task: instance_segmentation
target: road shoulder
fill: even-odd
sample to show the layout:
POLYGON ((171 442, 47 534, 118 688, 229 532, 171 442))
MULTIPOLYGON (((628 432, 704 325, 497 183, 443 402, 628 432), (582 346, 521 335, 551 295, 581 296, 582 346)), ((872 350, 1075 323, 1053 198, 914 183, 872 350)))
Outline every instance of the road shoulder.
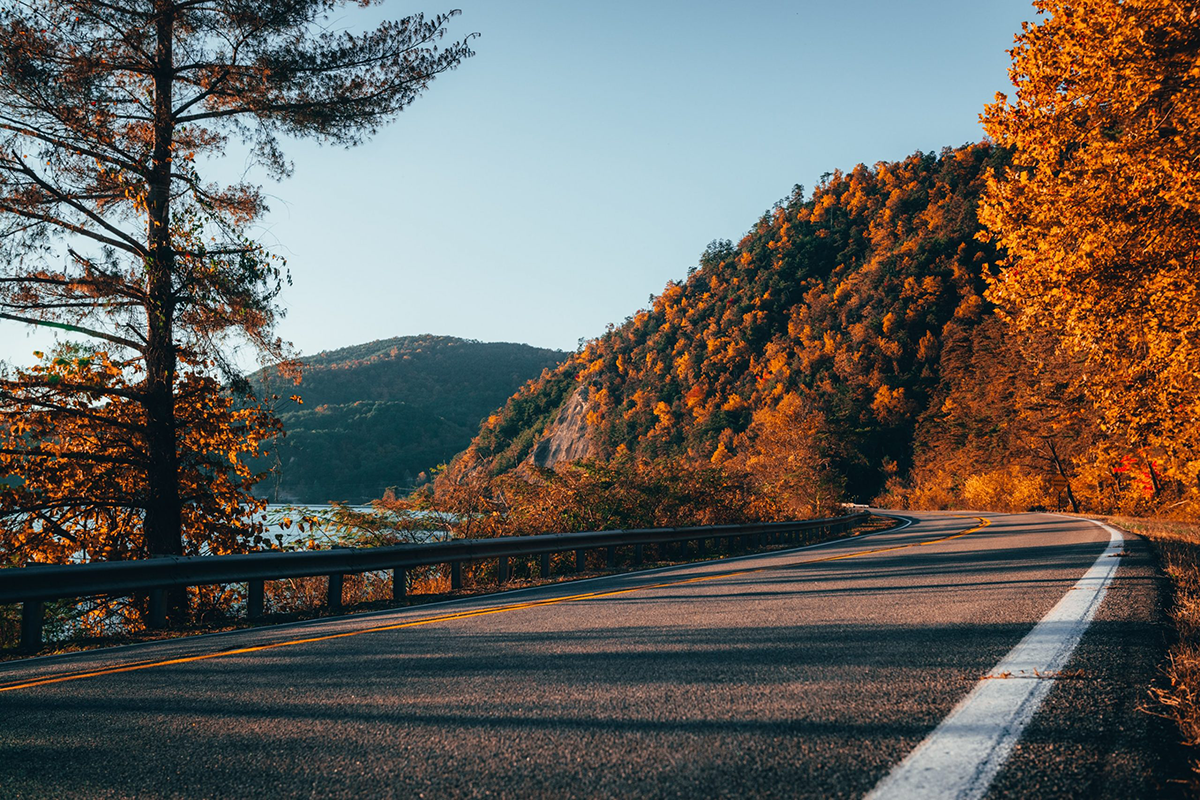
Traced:
POLYGON ((1187 764, 1174 725, 1160 715, 1149 689, 1165 681, 1161 668, 1174 634, 1166 611, 1169 597, 1167 581, 1155 564, 1150 548, 1144 538, 1127 532, 1120 569, 1094 619, 1067 666, 990 788, 989 797, 1161 798, 1182 796, 1187 764))

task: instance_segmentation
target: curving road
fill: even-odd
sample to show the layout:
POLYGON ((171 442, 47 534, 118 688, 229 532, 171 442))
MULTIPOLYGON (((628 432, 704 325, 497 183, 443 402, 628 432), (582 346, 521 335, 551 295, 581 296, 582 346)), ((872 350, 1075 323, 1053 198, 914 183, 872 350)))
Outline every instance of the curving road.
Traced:
POLYGON ((1160 584, 1141 540, 1128 536, 1121 545, 1096 524, 1054 515, 961 515, 918 513, 904 529, 808 548, 596 579, 418 608, 0 665, 0 798, 133 797, 860 797, 876 789, 876 796, 1113 797, 1168 796, 1178 763, 1165 722, 1140 710, 1165 647, 1160 584), (971 771, 968 790, 937 782, 972 756, 964 740, 994 727, 1010 738, 989 769, 971 771), (1045 653, 1047 640, 1065 660, 1035 677, 992 674, 1019 645, 1045 653), (946 727, 946 716, 989 683, 1004 684, 985 712, 946 727), (1037 701, 1005 722, 1004 698, 1034 685, 1037 701), (898 768, 933 733, 933 767, 898 768), (1074 627, 1058 618, 1093 595, 1096 600, 1074 627), (1059 646, 1072 629, 1083 634, 1077 648, 1059 646))

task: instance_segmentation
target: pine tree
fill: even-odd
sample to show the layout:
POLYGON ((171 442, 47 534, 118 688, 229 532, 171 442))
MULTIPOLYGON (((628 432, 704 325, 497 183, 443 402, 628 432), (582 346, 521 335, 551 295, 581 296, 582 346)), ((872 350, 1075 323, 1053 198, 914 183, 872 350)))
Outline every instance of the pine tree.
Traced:
MULTIPOLYGON (((329 23, 348 3, 333 0, 25 0, 0 11, 0 319, 60 329, 90 339, 133 379, 100 381, 85 368, 66 376, 44 371, 17 372, 0 382, 6 422, 16 425, 22 413, 53 414, 83 429, 96 406, 119 404, 138 419, 139 433, 127 441, 124 462, 141 474, 121 500, 143 521, 146 553, 182 553, 185 511, 186 407, 181 388, 196 370, 238 380, 228 355, 231 345, 248 342, 269 360, 285 353, 274 331, 277 294, 287 277, 282 264, 246 234, 265 209, 264 195, 256 185, 213 185, 202 173, 232 139, 251 145, 257 162, 274 178, 291 173, 278 136, 312 137, 332 144, 355 145, 416 100, 434 78, 472 55, 467 39, 440 45, 454 14, 408 16, 360 34, 334 32, 329 23)), ((42 446, 28 437, 9 437, 10 469, 41 460, 42 446)), ((56 456, 85 464, 94 456, 81 441, 81 451, 68 448, 56 456)))

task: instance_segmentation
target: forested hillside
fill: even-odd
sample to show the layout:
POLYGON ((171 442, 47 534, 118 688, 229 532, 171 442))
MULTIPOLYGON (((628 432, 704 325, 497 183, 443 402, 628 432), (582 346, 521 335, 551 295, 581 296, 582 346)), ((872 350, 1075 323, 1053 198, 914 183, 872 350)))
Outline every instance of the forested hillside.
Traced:
POLYGON ((684 281, 669 284, 650 304, 590 343, 562 366, 522 389, 485 422, 468 451, 457 460, 448 481, 470 474, 500 474, 528 460, 548 467, 565 439, 574 439, 571 451, 606 460, 628 453, 636 457, 680 456, 719 465, 756 456, 778 431, 789 431, 788 456, 817 481, 843 482, 849 496, 865 501, 877 495, 889 477, 911 469, 917 424, 943 390, 940 364, 945 343, 961 341, 991 312, 983 297, 985 269, 997 258, 992 246, 977 240, 976 205, 990 167, 1002 166, 1006 155, 985 143, 831 174, 807 197, 801 186, 767 213, 739 243, 712 242, 684 281), (555 419, 572 398, 581 411, 577 424, 555 419))
POLYGON ((258 493, 272 500, 314 502, 337 500, 359 502, 380 496, 388 486, 412 487, 422 472, 449 460, 469 443, 481 420, 526 382, 558 364, 567 356, 562 352, 509 343, 488 343, 428 335, 382 340, 322 353, 302 359, 303 382, 297 387, 273 374, 258 373, 253 380, 265 394, 298 395, 303 404, 287 403, 280 412, 288 436, 276 442, 274 455, 255 464, 260 469, 271 468, 272 474, 258 486, 258 493))

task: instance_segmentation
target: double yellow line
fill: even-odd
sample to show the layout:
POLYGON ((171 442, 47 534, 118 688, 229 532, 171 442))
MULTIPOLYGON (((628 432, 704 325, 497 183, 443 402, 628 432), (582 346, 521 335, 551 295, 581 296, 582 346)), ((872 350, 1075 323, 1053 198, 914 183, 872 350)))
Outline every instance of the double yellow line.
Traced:
MULTIPOLYGON (((96 677, 201 661, 374 633, 397 630, 564 603, 616 596, 636 592, 670 587, 779 569, 779 564, 718 573, 615 590, 606 590, 464 611, 393 624, 370 627, 359 630, 301 638, 178 658, 147 661, 91 671, 62 674, 0 686, 0 693, 96 677)), ((990 519, 975 517, 981 524, 958 533, 930 540, 824 557, 800 562, 791 566, 800 566, 846 559, 939 543, 962 537, 980 530, 990 524, 990 519)))

